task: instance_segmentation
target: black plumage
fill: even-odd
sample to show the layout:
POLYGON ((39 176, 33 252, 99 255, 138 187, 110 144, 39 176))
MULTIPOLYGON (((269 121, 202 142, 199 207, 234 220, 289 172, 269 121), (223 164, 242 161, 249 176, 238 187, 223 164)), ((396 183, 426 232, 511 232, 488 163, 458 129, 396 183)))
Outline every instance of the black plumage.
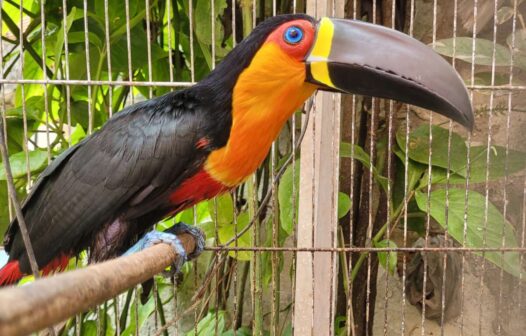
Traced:
MULTIPOLYGON (((238 77, 247 66, 265 39, 277 26, 292 19, 314 20, 308 16, 299 14, 274 17, 260 24, 249 37, 239 44, 209 76, 193 87, 136 104, 125 109, 113 117, 98 131, 63 153, 44 171, 23 205, 23 211, 39 267, 43 267, 62 253, 73 255, 90 246, 95 260, 105 259, 125 251, 132 243, 155 223, 183 205, 173 205, 168 198, 183 181, 196 173, 212 150, 224 146, 227 142, 231 126, 232 92, 238 77), (210 142, 204 147, 195 146, 203 136, 210 142), (99 241, 108 235, 110 241, 99 241)), ((16 219, 7 231, 4 243, 10 261, 18 260, 21 273, 30 273, 29 263, 16 219)))

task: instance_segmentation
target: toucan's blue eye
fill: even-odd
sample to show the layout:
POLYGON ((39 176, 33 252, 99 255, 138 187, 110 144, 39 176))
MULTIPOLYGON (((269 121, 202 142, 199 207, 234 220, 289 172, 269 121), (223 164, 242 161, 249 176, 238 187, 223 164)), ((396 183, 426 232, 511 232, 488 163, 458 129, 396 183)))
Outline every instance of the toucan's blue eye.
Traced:
POLYGON ((287 28, 284 34, 284 41, 290 44, 296 44, 300 42, 303 38, 304 33, 302 29, 296 26, 292 26, 288 28, 287 28))

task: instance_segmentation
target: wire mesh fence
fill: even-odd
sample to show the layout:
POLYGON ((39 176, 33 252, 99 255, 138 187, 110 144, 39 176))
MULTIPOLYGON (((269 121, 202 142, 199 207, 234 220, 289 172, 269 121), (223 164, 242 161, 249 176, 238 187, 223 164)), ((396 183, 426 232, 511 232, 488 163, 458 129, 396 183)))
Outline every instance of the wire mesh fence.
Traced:
MULTIPOLYGON (((174 278, 155 277, 151 291, 140 285, 92 310, 55 326, 56 334, 73 335, 109 334, 126 335, 289 335, 294 334, 383 335, 521 335, 524 329, 523 258, 526 251, 526 149, 524 136, 526 96, 526 2, 515 0, 448 1, 444 0, 317 0, 125 0, 67 1, 1 0, 0 108, 19 200, 27 196, 41 171, 58 155, 99 129, 113 114, 134 103, 190 86, 202 79, 261 21, 276 14, 303 12, 317 17, 332 16, 363 20, 400 30, 431 46, 456 68, 468 88, 476 114, 475 128, 471 133, 445 118, 416 107, 392 101, 350 95, 318 94, 289 120, 259 171, 234 191, 199 204, 157 224, 163 230, 180 221, 197 225, 208 235, 206 252, 174 278)), ((15 213, 7 193, 5 171, 0 171, 0 227, 2 234, 15 213)), ((70 260, 69 269, 86 266, 89 250, 70 260)))

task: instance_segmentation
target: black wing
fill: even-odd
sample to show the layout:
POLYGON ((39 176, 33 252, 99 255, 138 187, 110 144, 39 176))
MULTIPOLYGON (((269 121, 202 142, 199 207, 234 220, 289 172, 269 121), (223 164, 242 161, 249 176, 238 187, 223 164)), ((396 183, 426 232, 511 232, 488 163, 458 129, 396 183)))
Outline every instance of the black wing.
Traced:
MULTIPOLYGON (((148 198, 145 209, 134 209, 137 215, 151 210, 156 198, 165 195, 185 177, 194 173, 206 156, 207 150, 195 148, 197 141, 208 132, 211 122, 208 110, 183 91, 133 105, 109 120, 101 130, 62 154, 45 170, 22 207, 39 267, 44 266, 61 252, 70 252, 89 245, 89 241, 105 224, 119 216, 123 211, 137 203, 137 197, 148 198)), ((29 269, 25 248, 15 220, 7 231, 5 244, 11 260, 19 260, 22 271, 29 269)))

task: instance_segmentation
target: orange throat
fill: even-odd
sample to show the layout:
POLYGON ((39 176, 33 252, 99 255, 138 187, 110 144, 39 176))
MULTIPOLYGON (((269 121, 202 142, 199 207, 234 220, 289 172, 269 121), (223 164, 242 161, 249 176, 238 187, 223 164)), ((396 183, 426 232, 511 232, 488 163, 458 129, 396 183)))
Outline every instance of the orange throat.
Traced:
POLYGON ((250 65, 241 74, 234 88, 232 103, 232 124, 229 139, 225 146, 212 152, 205 163, 205 170, 216 180, 226 186, 232 187, 241 183, 253 173, 261 164, 269 151, 272 143, 277 137, 284 124, 291 116, 316 89, 316 86, 305 82, 305 65, 289 56, 275 44, 267 41, 256 54, 250 65))

